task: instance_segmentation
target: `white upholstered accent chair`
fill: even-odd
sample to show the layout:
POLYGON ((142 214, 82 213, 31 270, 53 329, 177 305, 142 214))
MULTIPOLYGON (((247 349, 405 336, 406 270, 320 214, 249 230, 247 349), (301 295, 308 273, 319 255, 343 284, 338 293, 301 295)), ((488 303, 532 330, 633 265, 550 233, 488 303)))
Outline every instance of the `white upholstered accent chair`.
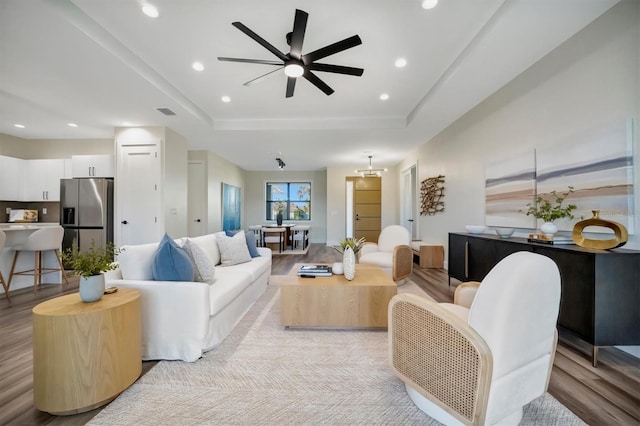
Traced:
POLYGON ((394 281, 401 281, 410 276, 413 268, 413 253, 410 246, 411 240, 411 236, 408 230, 402 226, 398 225, 391 225, 384 228, 379 235, 377 243, 367 242, 362 247, 359 252, 359 262, 363 264, 374 264, 379 266, 389 274, 394 281))
MULTIPOLYGON (((447 425, 460 424, 500 424, 517 425, 521 418, 524 406, 545 393, 547 389, 557 342, 556 324, 560 300, 560 276, 556 264, 547 257, 529 252, 517 252, 506 257, 495 266, 476 289, 475 296, 469 308, 454 304, 438 303, 410 294, 396 295, 389 304, 389 351, 391 366, 398 377, 404 381, 409 396, 420 409, 433 418, 447 425)), ((474 286, 461 286, 461 292, 474 292, 474 286)))

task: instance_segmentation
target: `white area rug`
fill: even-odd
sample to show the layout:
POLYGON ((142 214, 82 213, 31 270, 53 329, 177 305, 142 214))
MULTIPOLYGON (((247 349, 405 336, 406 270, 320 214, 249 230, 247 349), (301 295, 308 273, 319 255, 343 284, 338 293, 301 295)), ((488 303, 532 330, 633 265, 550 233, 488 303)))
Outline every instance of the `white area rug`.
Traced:
MULTIPOLYGON (((438 424, 416 408, 407 396, 403 383, 393 375, 387 363, 387 331, 313 330, 285 329, 279 325, 280 293, 275 278, 265 293, 224 342, 197 362, 164 361, 159 363, 95 417, 89 425, 302 425, 329 424, 333 425, 412 424, 434 425, 438 424)), ((547 394, 527 406, 522 425, 583 425, 580 420, 551 396, 547 394)), ((424 293, 412 282, 399 288, 399 292, 424 293)))

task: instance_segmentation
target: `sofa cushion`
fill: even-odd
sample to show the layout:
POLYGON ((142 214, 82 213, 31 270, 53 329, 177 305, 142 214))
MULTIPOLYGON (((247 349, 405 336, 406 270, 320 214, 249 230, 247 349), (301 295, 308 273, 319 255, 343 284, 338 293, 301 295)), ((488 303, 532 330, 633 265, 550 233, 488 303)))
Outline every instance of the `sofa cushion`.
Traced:
POLYGON ((222 310, 231 303, 254 282, 249 273, 239 268, 226 267, 218 266, 216 273, 216 284, 209 286, 210 304, 210 315, 213 316, 222 310))
POLYGON ((214 265, 220 264, 220 253, 216 239, 215 234, 208 234, 206 235, 190 238, 191 242, 197 244, 201 248, 208 254, 212 261, 214 265))
POLYGON ((232 237, 229 237, 225 235, 215 234, 220 252, 222 266, 229 266, 248 262, 252 259, 246 244, 245 232, 241 230, 232 237))
POLYGON ((189 239, 187 239, 182 247, 189 256, 194 266, 194 281, 200 282, 213 283, 215 279, 215 266, 209 255, 201 247, 194 243, 189 239))
POLYGON ((190 259, 186 252, 181 248, 165 233, 153 257, 152 265, 153 279, 157 281, 194 281, 194 276, 193 266, 190 259))
POLYGON ((393 253, 385 252, 379 251, 381 252, 376 252, 368 253, 361 255, 359 261, 360 263, 373 264, 377 265, 384 269, 391 269, 393 265, 393 253))
POLYGON ((152 262, 154 254, 158 246, 158 243, 149 243, 151 244, 129 245, 122 246, 123 250, 117 257, 123 280, 153 280, 152 262))

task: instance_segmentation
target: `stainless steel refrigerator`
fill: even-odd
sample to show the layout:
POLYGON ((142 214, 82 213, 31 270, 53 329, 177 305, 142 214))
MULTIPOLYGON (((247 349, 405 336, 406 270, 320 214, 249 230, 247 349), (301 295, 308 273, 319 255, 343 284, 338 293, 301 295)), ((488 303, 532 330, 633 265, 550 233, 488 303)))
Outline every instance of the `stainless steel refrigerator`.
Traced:
POLYGON ((96 248, 105 247, 108 243, 113 242, 114 216, 114 188, 112 179, 76 178, 78 179, 60 179, 60 222, 65 231, 62 245, 63 251, 77 244, 80 251, 88 251, 93 241, 96 248))

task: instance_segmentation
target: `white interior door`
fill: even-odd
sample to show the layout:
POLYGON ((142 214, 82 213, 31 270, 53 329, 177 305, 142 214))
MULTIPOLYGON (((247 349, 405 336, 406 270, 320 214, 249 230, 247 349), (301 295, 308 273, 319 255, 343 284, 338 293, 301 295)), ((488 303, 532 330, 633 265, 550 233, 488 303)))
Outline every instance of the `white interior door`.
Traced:
POLYGON ((207 200, 207 186, 204 161, 188 161, 188 168, 188 237, 195 237, 205 234, 206 212, 205 208, 207 200))
POLYGON ((118 222, 115 227, 120 231, 117 242, 119 246, 130 244, 140 244, 160 241, 163 226, 160 221, 161 209, 161 200, 159 188, 160 174, 160 161, 157 153, 158 149, 157 145, 125 145, 120 148, 120 162, 118 166, 118 222))

